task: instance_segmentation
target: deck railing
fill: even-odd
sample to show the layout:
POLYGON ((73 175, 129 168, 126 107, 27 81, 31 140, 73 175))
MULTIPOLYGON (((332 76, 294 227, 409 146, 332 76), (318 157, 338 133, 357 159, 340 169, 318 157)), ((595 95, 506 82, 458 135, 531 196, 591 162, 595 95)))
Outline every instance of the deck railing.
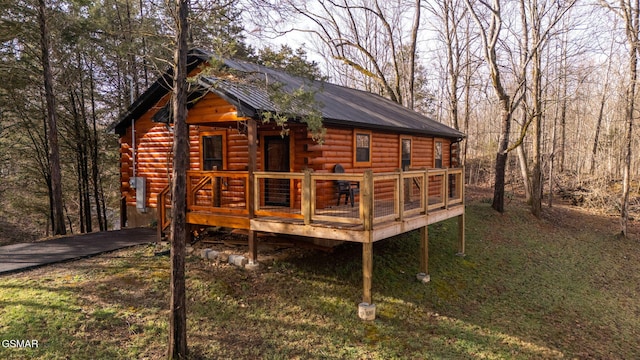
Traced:
POLYGON ((324 222, 365 225, 370 220, 371 224, 400 220, 409 217, 445 209, 463 203, 464 173, 461 167, 451 169, 432 169, 378 173, 367 172, 358 174, 312 173, 255 172, 255 217, 282 217, 303 219, 306 224, 324 222), (352 193, 341 194, 337 187, 338 182, 347 183, 352 193))
POLYGON ((224 171, 187 171, 187 208, 191 211, 244 215, 248 214, 249 195, 248 188, 248 172, 224 171))
POLYGON ((304 203, 309 205, 305 212, 305 223, 320 222, 324 221, 326 222, 352 224, 358 224, 362 223, 363 216, 361 203, 364 175, 362 174, 308 173, 308 180, 302 185, 308 184, 308 200, 304 203), (343 184, 343 190, 342 194, 336 189, 339 182, 343 184), (350 203, 353 199, 353 205, 350 203))
POLYGON ((171 185, 167 185, 157 196, 158 216, 157 230, 158 240, 162 239, 163 232, 168 228, 171 222, 170 214, 171 204, 171 185))
POLYGON ((302 198, 298 195, 301 191, 304 175, 303 173, 267 172, 254 172, 254 209, 256 217, 267 217, 271 216, 293 218, 302 218, 302 198))
MULTIPOLYGON (((287 218, 303 220, 305 224, 322 223, 357 225, 371 228, 376 224, 404 219, 436 212, 464 203, 464 170, 460 168, 446 169, 431 169, 377 173, 370 172, 341 174, 304 172, 300 173, 254 172, 254 217, 259 218, 287 218), (342 185, 342 191, 338 191, 338 182, 342 185)), ((247 172, 233 171, 187 171, 187 201, 188 211, 217 215, 248 217, 249 213, 249 177, 247 172)), ((163 230, 169 225, 170 189, 166 188, 158 196, 158 208, 159 225, 163 230)))

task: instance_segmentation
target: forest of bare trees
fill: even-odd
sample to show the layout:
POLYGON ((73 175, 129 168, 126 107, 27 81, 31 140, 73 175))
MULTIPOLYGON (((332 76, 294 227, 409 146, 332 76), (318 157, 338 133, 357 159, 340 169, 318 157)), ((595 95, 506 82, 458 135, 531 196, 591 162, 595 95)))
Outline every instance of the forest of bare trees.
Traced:
MULTIPOLYGON (((620 232, 626 233, 626 216, 638 216, 640 160, 634 150, 638 148, 637 121, 638 1, 450 0, 282 0, 248 0, 238 1, 210 0, 191 2, 188 43, 219 54, 256 60, 292 58, 316 60, 305 71, 321 70, 330 81, 378 93, 467 133, 461 155, 467 169, 468 183, 493 187, 493 208, 508 212, 508 199, 515 193, 524 193, 537 217, 554 199, 545 195, 560 194, 579 204, 622 216, 620 232), (279 48, 285 38, 304 45, 304 49, 279 48)), ((54 234, 97 231, 118 227, 119 187, 117 139, 110 128, 159 73, 171 66, 175 32, 172 6, 159 2, 120 0, 82 1, 68 0, 6 0, 0 6, 0 237, 35 238, 54 234)))
POLYGON ((284 0, 287 10, 269 18, 272 32, 285 34, 300 33, 324 62, 333 81, 379 93, 408 106, 421 99, 425 103, 414 108, 467 133, 462 156, 467 167, 468 183, 494 186, 493 207, 498 211, 505 211, 505 199, 518 192, 525 195, 534 215, 540 216, 545 204, 552 207, 552 194, 561 194, 577 203, 622 216, 621 233, 626 234, 625 222, 630 209, 637 214, 639 205, 637 176, 640 164, 633 152, 638 142, 633 131, 637 111, 634 105, 637 99, 636 82, 638 1, 592 1, 490 0, 393 1, 359 0, 300 1, 284 0))

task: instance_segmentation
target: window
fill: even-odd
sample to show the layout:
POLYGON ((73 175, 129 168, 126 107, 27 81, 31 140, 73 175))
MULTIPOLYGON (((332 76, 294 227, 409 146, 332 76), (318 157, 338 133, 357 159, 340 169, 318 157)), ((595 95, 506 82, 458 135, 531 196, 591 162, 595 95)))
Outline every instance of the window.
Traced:
POLYGON ((411 161, 412 143, 411 139, 405 138, 401 140, 401 166, 402 170, 406 171, 407 169, 408 171, 411 166, 411 161))
POLYGON ((436 141, 435 144, 434 149, 434 159, 435 159, 434 163, 434 167, 437 168, 442 168, 443 164, 442 159, 442 141, 436 141))
POLYGON ((225 146, 223 134, 206 134, 201 137, 202 161, 202 170, 206 171, 209 170, 224 170, 224 150, 225 146))
POLYGON ((354 166, 371 166, 371 132, 362 132, 358 131, 354 133, 354 145, 355 149, 354 160, 354 166))

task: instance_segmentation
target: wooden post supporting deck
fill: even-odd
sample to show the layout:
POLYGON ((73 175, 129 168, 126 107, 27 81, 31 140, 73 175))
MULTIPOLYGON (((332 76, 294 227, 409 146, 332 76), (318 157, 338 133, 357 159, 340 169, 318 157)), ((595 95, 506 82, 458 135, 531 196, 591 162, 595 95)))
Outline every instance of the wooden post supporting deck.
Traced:
MULTIPOLYGON (((255 195, 255 180, 254 173, 257 167, 257 124, 255 119, 248 119, 247 124, 248 150, 249 154, 248 161, 248 182, 247 186, 248 196, 248 216, 250 220, 255 217, 255 203, 254 199, 255 195)), ((257 263, 257 244, 255 231, 250 229, 248 234, 249 254, 249 263, 253 265, 257 263)))
POLYGON ((363 245, 363 303, 372 304, 372 293, 371 295, 373 268, 373 242, 364 242, 363 245))
POLYGON ((361 192, 361 201, 363 201, 364 229, 363 236, 365 237, 363 240, 363 303, 372 304, 372 297, 371 290, 372 286, 373 264, 373 241, 372 237, 373 221, 374 189, 373 172, 370 170, 365 171, 361 192))
POLYGON ((465 172, 464 166, 462 169, 462 173, 460 181, 458 182, 460 195, 462 202, 463 210, 462 214, 458 216, 458 256, 465 256, 465 245, 466 241, 465 226, 465 218, 466 214, 465 203, 465 190, 464 186, 465 172))
POLYGON ((416 276, 417 279, 423 283, 427 283, 430 282, 430 277, 428 267, 429 258, 428 239, 428 226, 423 226, 425 227, 420 228, 420 272, 416 276))
POLYGON ((465 213, 463 212, 462 214, 458 216, 458 251, 457 255, 460 256, 464 256, 465 252, 465 213))
POLYGON ((428 228, 429 227, 425 226, 420 229, 420 272, 426 275, 430 274, 428 270, 429 260, 428 236, 428 228))

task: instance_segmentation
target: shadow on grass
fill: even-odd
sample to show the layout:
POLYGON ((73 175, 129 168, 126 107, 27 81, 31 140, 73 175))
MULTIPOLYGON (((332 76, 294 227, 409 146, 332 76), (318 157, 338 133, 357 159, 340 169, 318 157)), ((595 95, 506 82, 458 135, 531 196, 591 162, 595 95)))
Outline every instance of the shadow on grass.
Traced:
MULTIPOLYGON (((605 232, 577 231, 576 227, 566 227, 533 218, 526 209, 516 208, 505 215, 494 214, 486 204, 468 207, 468 249, 466 258, 456 258, 456 221, 440 223, 430 228, 430 266, 432 281, 425 285, 417 282, 419 240, 416 234, 403 235, 374 244, 373 298, 378 307, 378 319, 367 327, 375 329, 379 343, 366 343, 388 356, 411 356, 425 354, 430 356, 535 358, 578 357, 638 357, 638 351, 633 345, 638 321, 625 315, 639 311, 637 304, 619 308, 614 299, 630 304, 639 286, 628 287, 629 273, 613 270, 621 260, 615 258, 629 245, 625 242, 609 243, 613 238, 605 232), (593 279, 593 271, 602 271, 602 279, 593 279), (603 283, 594 287, 594 281, 603 283)), ((348 244, 329 256, 323 254, 290 261, 288 266, 307 284, 307 296, 317 300, 305 302, 305 308, 314 313, 320 312, 328 306, 318 299, 335 298, 347 309, 333 317, 354 317, 362 291, 361 246, 348 244), (323 291, 313 292, 319 282, 323 291)), ((362 340, 368 338, 368 330, 352 323, 362 340)), ((624 262, 631 269, 639 267, 630 262, 638 256, 624 262)))
POLYGON ((2 331, 2 338, 39 339, 39 348, 27 351, 6 348, 0 349, 0 358, 84 359, 89 358, 103 359, 158 358, 165 351, 162 342, 158 342, 158 338, 166 339, 166 310, 168 306, 168 265, 154 256, 147 257, 134 254, 133 256, 117 257, 97 257, 72 263, 65 263, 0 279, 0 323, 2 331))
MULTIPOLYGON (((277 261, 255 273, 190 257, 187 263, 187 299, 189 343, 193 359, 232 358, 282 359, 287 358, 338 359, 509 358, 639 358, 634 344, 639 326, 636 315, 640 310, 635 297, 640 291, 640 260, 631 241, 613 241, 606 233, 533 218, 525 209, 515 208, 504 215, 495 214, 486 203, 467 206, 467 257, 456 257, 456 220, 430 226, 430 283, 423 284, 414 279, 419 267, 419 238, 414 232, 374 244, 373 298, 378 308, 376 321, 363 323, 356 315, 362 292, 362 256, 360 244, 345 244, 330 254, 312 252, 303 257, 277 261)), ((33 354, 37 358, 81 358, 87 354, 95 358, 163 358, 168 334, 169 259, 152 256, 149 248, 142 247, 125 255, 108 255, 54 267, 59 273, 32 272, 41 276, 38 283, 0 280, 0 292, 26 293, 30 288, 44 292, 57 292, 67 303, 51 303, 35 298, 0 299, 6 305, 0 309, 23 307, 40 313, 33 323, 59 317, 67 320, 37 328, 48 338, 48 350, 33 354), (63 350, 63 342, 73 342, 77 348, 63 350)), ((1 328, 16 336, 30 336, 29 330, 16 321, 1 328)))
MULTIPOLYGON (((461 317, 439 315, 437 307, 433 305, 433 284, 423 285, 415 280, 418 258, 413 249, 419 243, 415 235, 377 243, 374 250, 374 298, 379 307, 377 320, 370 322, 359 321, 356 311, 361 294, 361 251, 359 245, 346 245, 329 254, 314 253, 304 257, 276 263, 269 268, 257 273, 249 273, 232 268, 209 265, 205 262, 194 264, 190 272, 192 282, 188 284, 193 301, 190 305, 190 318, 194 326, 190 338, 198 356, 225 356, 259 358, 325 358, 329 359, 452 358, 496 357, 545 358, 561 357, 561 353, 518 336, 492 329, 490 324, 478 325, 461 317)), ((469 260, 454 257, 452 251, 440 256, 443 261, 475 272, 474 267, 466 264, 469 260)), ((438 231, 433 231, 434 238, 438 237, 438 231)), ((443 235, 443 243, 450 241, 443 235)))

